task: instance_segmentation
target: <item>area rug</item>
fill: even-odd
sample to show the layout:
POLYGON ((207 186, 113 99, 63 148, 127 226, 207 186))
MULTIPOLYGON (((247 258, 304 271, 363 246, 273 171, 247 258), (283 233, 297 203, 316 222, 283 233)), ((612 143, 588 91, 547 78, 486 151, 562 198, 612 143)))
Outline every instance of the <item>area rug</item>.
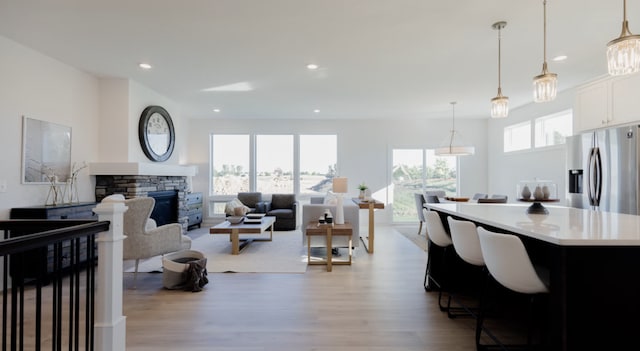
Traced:
POLYGON ((422 232, 418 235, 419 224, 411 226, 396 226, 393 228, 420 248, 424 251, 427 251, 427 239, 425 233, 426 231, 423 224, 422 232))
MULTIPOLYGON (((201 251, 207 259, 207 271, 211 273, 224 273, 228 272, 245 273, 306 273, 307 263, 306 249, 302 245, 301 230, 274 232, 272 241, 254 241, 242 250, 239 255, 231 255, 231 243, 228 235, 217 234, 213 235, 208 234, 209 228, 203 228, 190 231, 189 236, 193 239, 191 250, 201 251)), ((139 272, 162 272, 162 264, 161 255, 141 262, 139 266, 139 272)), ((125 261, 125 272, 133 272, 133 261, 125 261)), ((269 235, 265 233, 260 235, 241 235, 240 238, 263 238, 269 235)))

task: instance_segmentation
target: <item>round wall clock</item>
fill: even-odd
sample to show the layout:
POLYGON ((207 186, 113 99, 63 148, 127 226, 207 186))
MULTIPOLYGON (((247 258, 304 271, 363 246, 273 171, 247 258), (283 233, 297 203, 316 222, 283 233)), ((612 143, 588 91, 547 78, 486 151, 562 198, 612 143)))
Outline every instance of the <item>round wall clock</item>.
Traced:
POLYGON ((143 151, 148 158, 153 161, 158 162, 166 161, 172 154, 175 144, 175 132, 171 117, 165 109, 159 106, 149 106, 144 109, 141 115, 139 122, 139 138, 141 145, 143 151))

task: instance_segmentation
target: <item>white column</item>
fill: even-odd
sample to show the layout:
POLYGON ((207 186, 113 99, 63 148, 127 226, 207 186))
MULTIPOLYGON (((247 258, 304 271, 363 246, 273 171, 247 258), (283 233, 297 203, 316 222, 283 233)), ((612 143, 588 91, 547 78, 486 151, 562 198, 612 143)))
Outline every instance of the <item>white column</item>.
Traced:
POLYGON ((122 315, 123 307, 123 240, 127 237, 123 236, 123 214, 127 209, 122 195, 112 195, 105 198, 94 210, 100 221, 110 221, 109 231, 100 233, 97 240, 98 244, 98 271, 96 281, 95 320, 94 328, 95 334, 95 351, 126 350, 126 317, 122 315))

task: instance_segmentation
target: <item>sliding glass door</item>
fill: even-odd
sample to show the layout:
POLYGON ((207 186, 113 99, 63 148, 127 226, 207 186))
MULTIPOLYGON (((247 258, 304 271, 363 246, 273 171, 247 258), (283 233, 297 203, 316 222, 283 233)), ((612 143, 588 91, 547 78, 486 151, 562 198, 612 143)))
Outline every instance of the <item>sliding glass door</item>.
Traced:
POLYGON ((417 220, 417 211, 414 194, 418 193, 422 194, 428 190, 443 190, 448 195, 457 195, 457 157, 437 157, 432 149, 393 149, 392 154, 393 214, 393 222, 408 222, 417 220))

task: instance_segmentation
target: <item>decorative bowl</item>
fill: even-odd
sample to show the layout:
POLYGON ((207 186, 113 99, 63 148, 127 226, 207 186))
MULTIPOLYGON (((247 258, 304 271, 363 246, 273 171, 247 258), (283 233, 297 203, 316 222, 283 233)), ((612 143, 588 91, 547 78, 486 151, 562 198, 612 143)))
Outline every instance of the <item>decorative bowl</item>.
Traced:
POLYGON ((237 224, 241 223, 244 219, 244 216, 228 216, 230 217, 226 217, 226 220, 232 224, 237 224))

